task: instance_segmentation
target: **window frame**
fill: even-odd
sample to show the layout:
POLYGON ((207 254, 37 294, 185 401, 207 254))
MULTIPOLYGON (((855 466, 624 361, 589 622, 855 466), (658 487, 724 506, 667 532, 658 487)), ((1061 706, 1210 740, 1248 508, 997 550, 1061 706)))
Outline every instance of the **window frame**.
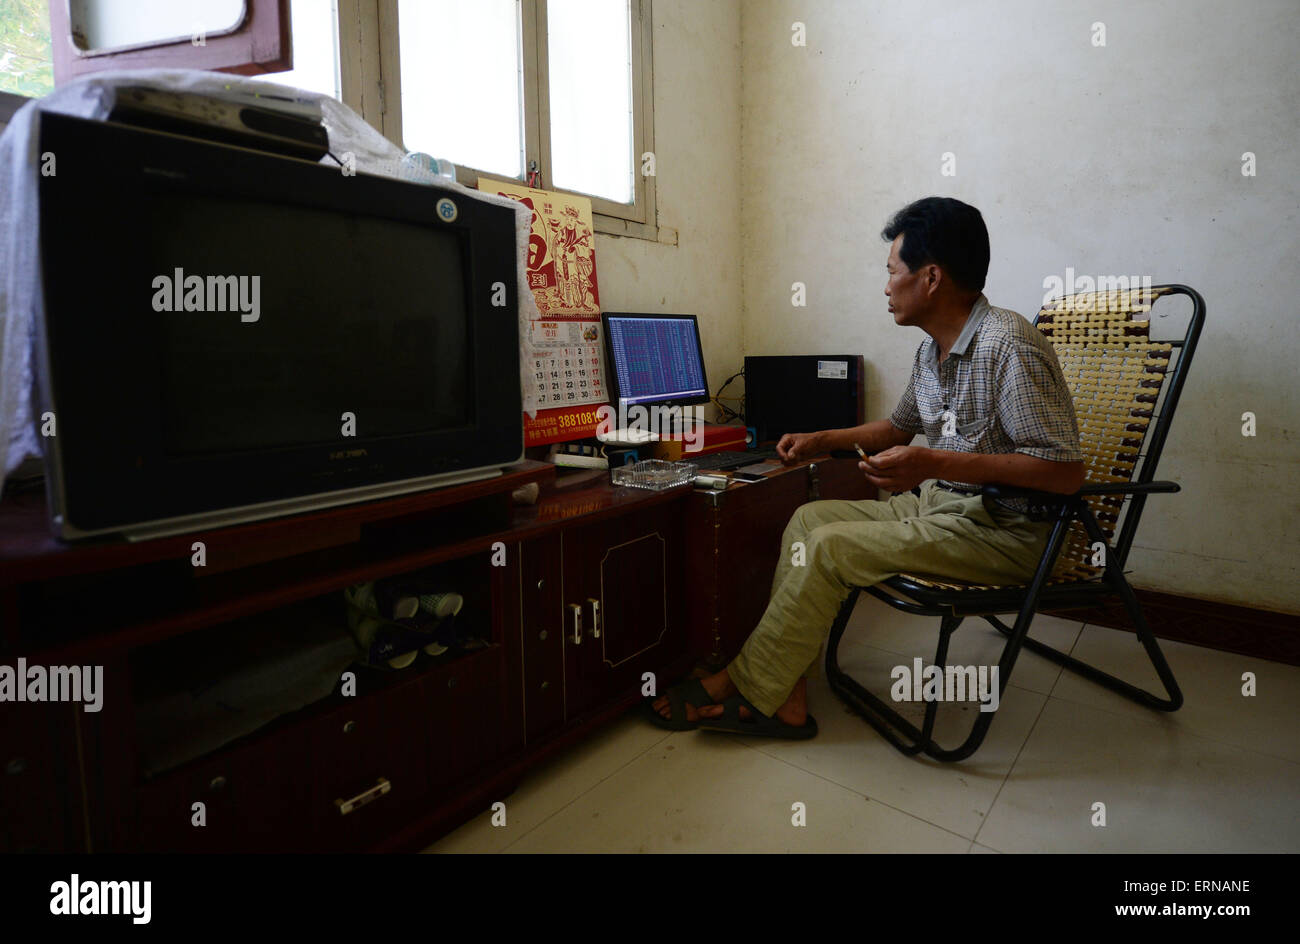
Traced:
MULTIPOLYGON (((551 186, 551 170, 547 25, 547 0, 520 0, 520 39, 522 67, 524 167, 538 172, 541 187, 590 198, 596 232, 658 240, 655 176, 642 173, 642 155, 654 152, 652 23, 652 0, 629 0, 633 128, 632 146, 634 202, 631 206, 593 195, 551 186)), ((396 145, 406 150, 402 132, 398 0, 374 0, 377 10, 377 114, 362 114, 396 145)), ((526 176, 506 178, 501 173, 457 166, 457 180, 468 186, 476 186, 479 176, 526 182, 526 176)))
POLYGON ((128 69, 156 68, 187 68, 255 75, 292 68, 292 42, 290 32, 290 0, 245 0, 245 16, 233 29, 206 38, 202 46, 193 45, 190 37, 157 42, 136 44, 125 48, 80 54, 72 44, 68 0, 48 0, 54 78, 56 87, 87 74, 128 69))

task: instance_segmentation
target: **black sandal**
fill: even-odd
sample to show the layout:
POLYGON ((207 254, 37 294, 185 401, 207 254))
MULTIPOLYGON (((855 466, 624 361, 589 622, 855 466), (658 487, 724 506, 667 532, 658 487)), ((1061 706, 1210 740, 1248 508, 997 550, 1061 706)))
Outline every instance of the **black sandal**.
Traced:
POLYGON ((774 716, 764 715, 739 693, 723 700, 724 713, 719 718, 704 718, 697 724, 700 729, 795 740, 805 740, 815 737, 818 732, 817 721, 809 713, 803 726, 793 726, 774 716), (747 720, 741 720, 739 710, 743 705, 753 716, 747 720))
POLYGON ((653 708, 653 704, 657 697, 648 697, 642 700, 642 714, 652 723, 662 728, 675 731, 693 730, 700 726, 698 722, 687 720, 685 707, 687 703, 697 708, 716 704, 698 678, 689 678, 671 687, 664 693, 669 701, 671 718, 666 718, 653 708))

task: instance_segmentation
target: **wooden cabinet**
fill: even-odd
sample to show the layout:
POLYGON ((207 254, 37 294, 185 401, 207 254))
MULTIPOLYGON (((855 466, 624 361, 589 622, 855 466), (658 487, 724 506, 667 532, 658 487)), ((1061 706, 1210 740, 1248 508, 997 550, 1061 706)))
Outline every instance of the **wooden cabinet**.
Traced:
POLYGON ((687 495, 681 493, 668 508, 644 509, 584 525, 578 518, 558 533, 524 543, 519 547, 520 627, 525 724, 530 743, 611 700, 638 692, 644 674, 686 654, 682 580, 683 559, 681 509, 687 495))
POLYGON ((692 651, 705 655, 708 666, 720 669, 736 654, 767 608, 785 526, 798 506, 819 499, 863 500, 876 498, 876 490, 862 475, 854 460, 825 459, 807 463, 772 476, 759 483, 731 486, 723 492, 698 491, 691 495, 685 521, 691 578, 686 585, 692 651))
POLYGON ((526 462, 498 480, 223 530, 132 544, 62 545, 50 538, 37 499, 0 504, 0 663, 104 665, 107 697, 102 713, 82 715, 80 704, 0 706, 0 851, 335 851, 420 848, 509 790, 528 767, 636 702, 648 672, 659 690, 706 655, 736 645, 763 610, 783 526, 795 506, 822 495, 863 498, 860 475, 792 470, 720 496, 680 489, 659 493, 613 488, 602 478, 571 488, 551 487, 552 468, 526 462), (175 670, 233 659, 235 632, 242 632, 257 666, 271 637, 297 653, 287 628, 301 618, 341 619, 343 586, 431 568, 466 600, 457 624, 485 642, 435 657, 421 654, 410 669, 358 671, 355 692, 336 691, 215 749, 181 724, 180 739, 201 755, 162 768, 150 722, 177 684, 175 670), (546 483, 537 505, 512 506, 509 492, 528 480, 546 483), (213 573, 196 574, 189 561, 192 541, 205 540, 213 573))
POLYGON ((128 849, 171 852, 240 852, 287 848, 311 851, 361 851, 422 816, 466 779, 499 759, 508 748, 510 727, 503 713, 503 647, 494 645, 377 689, 348 698, 335 697, 277 725, 135 788, 136 819, 128 849))

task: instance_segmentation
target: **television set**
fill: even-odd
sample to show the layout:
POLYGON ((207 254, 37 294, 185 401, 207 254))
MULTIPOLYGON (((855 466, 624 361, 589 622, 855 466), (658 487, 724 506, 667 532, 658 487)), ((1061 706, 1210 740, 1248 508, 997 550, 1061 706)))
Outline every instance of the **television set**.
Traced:
POLYGON ((56 172, 39 180, 41 303, 36 314, 35 365, 50 509, 55 532, 67 539, 109 533, 148 537, 357 501, 492 476, 523 455, 518 349, 516 217, 511 209, 454 191, 137 127, 44 113, 41 117, 39 150, 56 156, 56 172))

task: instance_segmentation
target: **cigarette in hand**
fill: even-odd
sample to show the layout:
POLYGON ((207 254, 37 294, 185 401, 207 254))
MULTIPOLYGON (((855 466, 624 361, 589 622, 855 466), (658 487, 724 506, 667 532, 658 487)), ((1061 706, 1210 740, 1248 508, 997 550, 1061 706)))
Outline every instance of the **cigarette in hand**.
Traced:
POLYGON ((868 458, 866 454, 858 443, 853 443, 854 448, 862 459, 865 460, 868 458))

